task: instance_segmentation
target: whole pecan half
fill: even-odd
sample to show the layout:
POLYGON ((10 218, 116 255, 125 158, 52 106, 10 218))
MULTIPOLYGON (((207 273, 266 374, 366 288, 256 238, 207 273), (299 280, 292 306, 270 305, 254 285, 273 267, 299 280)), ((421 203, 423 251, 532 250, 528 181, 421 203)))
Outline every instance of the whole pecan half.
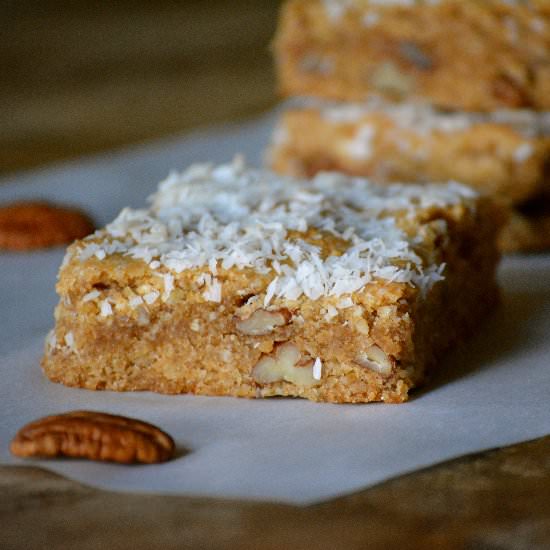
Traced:
POLYGON ((23 251, 50 247, 63 244, 67 244, 78 238, 83 238, 94 231, 94 224, 87 215, 75 208, 64 207, 37 201, 14 203, 0 207, 0 249, 16 251, 23 251))
POLYGON ((13 454, 20 457, 71 457, 123 463, 156 463, 168 460, 174 455, 175 445, 173 439, 160 429, 150 424, 136 419, 93 411, 75 411, 72 412, 44 417, 26 425, 19 431, 11 442, 10 449, 13 454))

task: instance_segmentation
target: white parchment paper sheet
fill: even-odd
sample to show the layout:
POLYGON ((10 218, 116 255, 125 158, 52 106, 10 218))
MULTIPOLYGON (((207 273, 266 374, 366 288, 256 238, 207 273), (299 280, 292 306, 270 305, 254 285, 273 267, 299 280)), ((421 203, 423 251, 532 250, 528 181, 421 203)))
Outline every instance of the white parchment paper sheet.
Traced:
MULTIPOLYGON (((73 389, 50 383, 38 369, 44 336, 53 325, 54 285, 63 250, 25 254, 0 254, 0 305, 2 328, 0 335, 0 462, 8 464, 36 464, 97 487, 117 490, 269 500, 303 505, 355 491, 397 475, 464 454, 550 434, 550 255, 506 259, 500 273, 504 293, 502 309, 481 328, 473 340, 444 359, 441 371, 429 386, 404 405, 327 405, 287 399, 257 401, 187 396, 165 396, 148 393, 120 394, 73 389), (8 443, 19 427, 36 417, 79 408, 93 409, 138 417, 158 424, 174 436, 181 451, 177 459, 162 465, 130 467, 81 461, 22 461, 9 456, 8 443)), ((252 163, 258 164, 273 121, 273 114, 256 121, 204 131, 179 139, 15 176, 0 186, 0 201, 41 197, 82 205, 93 214, 100 225, 110 221, 124 205, 140 206, 171 168, 180 169, 195 161, 227 161, 237 152, 244 152, 252 163)))

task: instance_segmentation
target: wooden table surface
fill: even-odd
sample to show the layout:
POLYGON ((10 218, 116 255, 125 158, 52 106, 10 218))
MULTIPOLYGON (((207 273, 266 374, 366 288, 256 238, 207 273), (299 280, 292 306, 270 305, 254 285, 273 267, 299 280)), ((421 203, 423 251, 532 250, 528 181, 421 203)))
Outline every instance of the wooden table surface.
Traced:
MULTIPOLYGON (((198 126, 252 116, 275 104, 274 81, 268 47, 275 25, 278 1, 258 0, 164 2, 124 1, 115 3, 74 1, 43 2, 22 0, 4 2, 0 8, 2 27, 0 40, 0 174, 164 136, 198 126)), ((111 493, 86 487, 38 468, 0 466, 0 549, 146 549, 221 548, 226 549, 337 548, 550 549, 550 436, 532 442, 459 459, 395 479, 344 498, 309 507, 196 498, 111 493)))

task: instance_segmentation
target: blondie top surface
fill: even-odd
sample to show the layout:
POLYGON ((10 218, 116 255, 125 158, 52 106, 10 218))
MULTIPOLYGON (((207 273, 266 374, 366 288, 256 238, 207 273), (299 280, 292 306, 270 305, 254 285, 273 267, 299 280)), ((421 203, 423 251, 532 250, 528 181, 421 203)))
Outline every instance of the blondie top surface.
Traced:
POLYGON ((413 130, 420 134, 429 134, 436 131, 448 133, 466 131, 479 124, 492 124, 506 127, 527 138, 550 136, 550 111, 536 111, 528 109, 498 109, 488 112, 462 111, 453 111, 436 107, 427 103, 393 103, 374 96, 362 102, 343 102, 311 98, 297 98, 290 102, 291 107, 316 109, 328 120, 335 123, 346 122, 353 122, 368 114, 381 113, 390 118, 398 126, 404 129, 413 130))
POLYGON ((547 160, 550 155, 550 114, 524 110, 502 110, 489 113, 447 112, 430 106, 411 103, 391 104, 378 100, 372 100, 360 103, 340 103, 305 98, 291 101, 279 120, 267 152, 267 160, 275 171, 296 176, 310 177, 321 170, 337 170, 345 173, 372 178, 378 182, 397 181, 417 182, 453 179, 467 184, 488 193, 494 193, 514 204, 521 203, 538 195, 547 187, 547 160))
POLYGON ((205 164, 194 165, 182 173, 172 173, 151 197, 149 209, 124 209, 111 225, 70 246, 63 265, 123 256, 146 264, 149 272, 163 282, 163 292, 153 291, 145 300, 168 299, 174 287, 174 277, 185 272, 197 272, 203 286, 203 297, 209 301, 220 302, 223 294, 222 282, 216 278, 219 271, 240 270, 259 274, 269 282, 265 292, 264 307, 275 297, 291 300, 304 296, 314 300, 324 296, 339 296, 352 293, 377 280, 406 283, 425 291, 442 278, 443 266, 432 233, 428 237, 423 227, 429 224, 432 231, 445 235, 446 223, 440 209, 475 208, 477 194, 469 188, 457 183, 417 185, 397 184, 378 186, 365 179, 349 177, 334 173, 321 173, 310 181, 293 179, 246 167, 239 159, 230 164, 216 166, 205 164))

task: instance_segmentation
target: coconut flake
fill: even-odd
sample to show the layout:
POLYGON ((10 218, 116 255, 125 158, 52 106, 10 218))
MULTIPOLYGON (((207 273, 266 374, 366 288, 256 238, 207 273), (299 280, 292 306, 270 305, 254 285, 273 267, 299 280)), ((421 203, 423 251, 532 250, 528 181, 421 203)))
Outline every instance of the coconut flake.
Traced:
POLYGON ((524 162, 533 154, 534 150, 533 146, 529 143, 523 143, 516 148, 513 155, 515 162, 520 163, 524 162))
POLYGON ((264 307, 267 307, 270 303, 276 292, 279 279, 279 277, 275 277, 270 283, 267 288, 266 290, 266 294, 264 300, 264 307))
POLYGON ((158 291, 154 290, 143 296, 143 300, 147 303, 145 304, 151 305, 159 298, 160 294, 158 291))
POLYGON ((46 338, 46 342, 48 347, 51 348, 55 348, 57 345, 57 340, 55 332, 55 330, 50 330, 46 338))
POLYGON ((345 309, 353 306, 354 304, 352 298, 348 296, 337 302, 337 308, 341 309, 345 309))
POLYGON ((133 309, 144 303, 144 301, 142 297, 137 295, 131 297, 128 301, 129 306, 133 309))
POLYGON ((202 293, 203 297, 208 301, 217 302, 221 302, 222 296, 222 285, 216 278, 212 278, 207 284, 207 289, 202 293))
POLYGON ((164 291, 162 295, 162 299, 165 303, 168 300, 174 288, 174 277, 172 274, 168 273, 164 273, 161 275, 164 281, 164 291))
POLYGON ((322 363, 321 358, 317 357, 314 362, 312 372, 313 378, 317 380, 321 380, 322 376, 322 363))
POLYGON ((111 305, 107 299, 104 300, 100 302, 100 314, 102 317, 106 317, 112 315, 113 311, 111 305))
POLYGON ((100 296, 100 292, 98 290, 94 289, 86 294, 82 297, 82 302, 84 303, 95 300, 96 298, 100 296))
POLYGON ((375 136, 375 130, 373 126, 367 124, 359 126, 354 137, 345 143, 345 150, 348 156, 354 159, 364 160, 369 159, 372 155, 372 141, 375 136))
POLYGON ((363 25, 367 27, 371 27, 375 25, 379 22, 380 18, 379 14, 374 12, 368 12, 363 16, 362 21, 363 25))
POLYGON ((329 304, 326 309, 326 314, 325 312, 324 319, 327 321, 329 321, 338 315, 338 311, 334 306, 329 304))

